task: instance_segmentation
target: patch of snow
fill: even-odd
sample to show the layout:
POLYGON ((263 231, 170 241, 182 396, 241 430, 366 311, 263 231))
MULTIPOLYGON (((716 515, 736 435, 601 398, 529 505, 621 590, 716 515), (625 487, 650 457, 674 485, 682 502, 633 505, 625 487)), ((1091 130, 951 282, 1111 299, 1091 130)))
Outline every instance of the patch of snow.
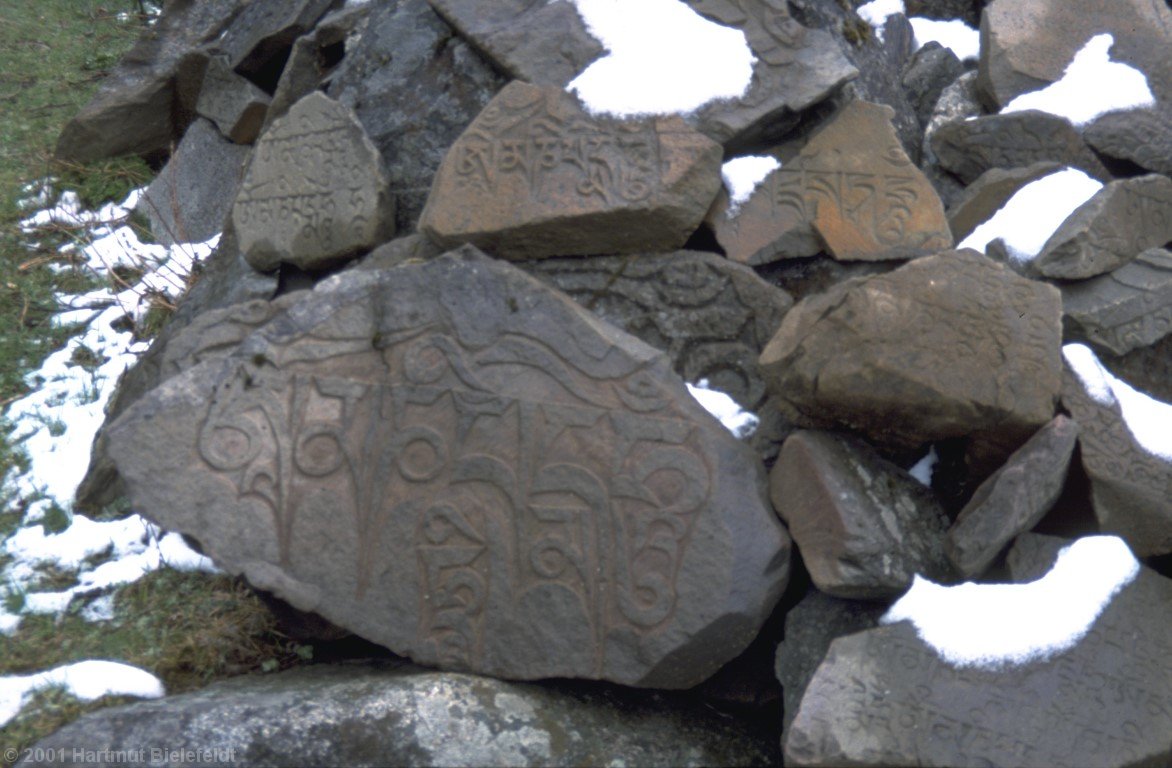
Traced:
POLYGON ((1104 33, 1094 36, 1077 52, 1059 80, 1042 89, 1023 94, 1012 100, 1001 110, 1002 114, 1034 109, 1067 118, 1079 128, 1109 111, 1151 107, 1156 103, 1144 73, 1127 64, 1110 61, 1109 51, 1114 42, 1111 34, 1104 33))
POLYGON ((217 573, 221 572, 211 559, 197 552, 188 545, 181 535, 172 532, 165 535, 158 541, 158 548, 161 562, 173 570, 194 572, 217 573))
POLYGON ((1125 426, 1140 447, 1152 455, 1165 461, 1172 462, 1172 404, 1157 400, 1112 375, 1100 362, 1092 350, 1084 344, 1068 344, 1063 347, 1063 355, 1090 397, 1100 404, 1110 408, 1118 402, 1125 426))
POLYGON ((18 200, 17 204, 18 210, 27 210, 31 208, 42 208, 52 202, 53 184, 57 179, 53 177, 47 177, 40 180, 28 183, 22 187, 21 193, 28 196, 18 200))
POLYGON ((99 660, 87 660, 57 667, 46 672, 31 675, 0 677, 0 728, 17 716, 28 700, 36 692, 47 688, 61 687, 81 701, 92 701, 107 695, 132 696, 142 698, 161 698, 165 693, 164 686, 157 677, 139 668, 118 662, 99 660))
POLYGON ((856 11, 861 18, 869 23, 875 31, 876 35, 881 42, 883 41, 884 26, 888 17, 900 13, 906 13, 903 0, 874 0, 858 7, 856 11))
POLYGON ((22 616, 8 613, 0 608, 0 635, 8 636, 14 633, 21 623, 22 616))
POLYGON ((934 469, 939 459, 935 446, 931 446, 927 454, 907 471, 912 477, 923 485, 927 487, 931 486, 934 469))
POLYGON ((958 248, 971 248, 984 252, 991 241, 997 238, 1003 239, 1011 259, 1018 263, 1026 263, 1037 257, 1052 234, 1071 214, 1103 188, 1103 184, 1077 169, 1065 168, 1028 184, 1019 190, 989 219, 980 225, 959 244, 958 248))
POLYGON ((749 199, 756 188, 773 171, 781 167, 780 161, 774 156, 745 156, 732 159, 722 165, 722 179, 731 199, 727 215, 731 217, 735 216, 741 205, 749 199))
POLYGON ((759 423, 758 417, 753 413, 746 411, 727 394, 718 390, 710 389, 708 379, 702 379, 694 385, 690 383, 686 385, 690 393, 705 409, 715 417, 740 440, 752 435, 759 423))
POLYGON ((911 620, 919 637, 953 666, 995 669, 1046 660, 1077 645, 1114 597, 1138 576, 1140 565, 1125 543, 1115 536, 1083 537, 1061 550, 1052 569, 1043 578, 1027 584, 978 584, 970 582, 951 587, 939 585, 917 575, 910 590, 881 618, 882 625, 911 620))
POLYGON ((914 32, 916 50, 931 42, 937 42, 949 49, 962 61, 976 60, 980 54, 979 31, 960 20, 939 20, 913 16, 909 20, 914 32))
POLYGON ((742 31, 708 21, 679 0, 571 0, 589 31, 609 52, 586 68, 565 89, 577 94, 589 112, 623 117, 693 112, 711 101, 741 97, 750 86, 755 59, 742 31))

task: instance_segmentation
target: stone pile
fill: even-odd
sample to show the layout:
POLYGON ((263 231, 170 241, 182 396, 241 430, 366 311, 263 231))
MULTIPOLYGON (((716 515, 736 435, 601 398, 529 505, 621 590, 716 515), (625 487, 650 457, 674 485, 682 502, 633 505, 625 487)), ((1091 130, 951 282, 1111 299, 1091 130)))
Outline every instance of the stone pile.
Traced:
POLYGON ((304 735, 327 721, 352 762, 759 764, 836 765, 1160 765, 1172 761, 1172 404, 1172 183, 1167 148, 1172 146, 1172 12, 1162 3, 1121 0, 1107 12, 1090 0, 909 2, 915 14, 981 22, 981 57, 966 64, 936 43, 917 48, 907 19, 891 15, 878 31, 838 0, 679 0, 701 20, 741 34, 754 62, 744 92, 684 114, 612 115, 574 94, 574 79, 609 53, 571 1, 423 0, 347 5, 320 0, 172 2, 152 32, 62 134, 57 153, 69 159, 173 152, 142 205, 158 238, 185 242, 224 233, 201 278, 113 402, 77 506, 98 506, 125 492, 134 510, 196 541, 221 567, 294 608, 439 671, 329 666, 262 684, 234 683, 182 698, 95 714, 45 743, 141 748, 144 727, 169 746, 219 739, 257 763, 320 759, 304 735), (1117 535, 1142 563, 1073 646, 1021 665, 960 667, 909 622, 879 623, 892 600, 924 585, 1039 580, 1072 538, 1117 535), (1011 99, 1056 81, 1089 39, 1110 32, 1112 58, 1144 72, 1155 103, 1079 122, 1038 110, 998 113, 1011 99), (978 250, 960 245, 1031 183, 1072 166, 1104 184, 1024 257, 1000 239, 978 250), (756 434, 739 441, 688 393, 703 381, 759 416, 756 434), (281 752, 265 744, 265 722, 312 700, 359 711, 350 722, 309 713, 282 725, 281 752), (722 162, 753 154, 768 171, 747 188, 722 173, 722 162), (442 752, 432 731, 504 735, 442 752), (509 684, 476 676, 527 681, 574 677, 620 685, 584 691, 582 682, 509 684), (705 718, 698 702, 740 707, 732 720, 705 718), (672 695, 623 688, 695 689, 687 707, 672 695), (386 719, 404 735, 366 739, 386 719), (658 728, 695 747, 660 746, 658 728), (582 746, 591 727, 620 734, 582 746), (244 706, 254 719, 218 725, 244 706))

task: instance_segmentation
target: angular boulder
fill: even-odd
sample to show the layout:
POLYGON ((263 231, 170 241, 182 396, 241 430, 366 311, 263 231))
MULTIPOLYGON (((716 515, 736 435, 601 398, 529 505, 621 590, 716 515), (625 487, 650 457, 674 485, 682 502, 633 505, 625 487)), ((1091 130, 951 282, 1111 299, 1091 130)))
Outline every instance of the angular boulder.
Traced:
POLYGON ((285 116, 275 121, 258 143, 232 210, 232 219, 244 257, 257 271, 271 271, 284 262, 309 270, 325 268, 387 240, 394 231, 394 202, 380 156, 351 110, 317 91, 296 103, 285 116))
POLYGON ((271 92, 275 86, 290 49, 296 39, 310 31, 334 3, 330 0, 250 0, 215 43, 214 52, 225 57, 230 68, 271 92))
POLYGON ((224 58, 217 56, 209 58, 196 108, 198 114, 214 122, 225 137, 238 144, 251 144, 256 140, 265 121, 270 98, 265 92, 245 78, 235 73, 224 58))
POLYGON ((1172 332, 1172 253, 1160 247, 1143 252, 1132 261, 1107 274, 1084 281, 1062 284, 1064 323, 1068 335, 1085 340, 1116 355, 1123 355, 1136 349, 1152 345, 1172 332))
POLYGON ((1084 140, 1097 151, 1106 156, 1128 160, 1150 171, 1172 175, 1172 106, 1165 105, 1158 108, 1141 109, 1111 112, 1098 117, 1083 130, 1084 140))
POLYGON ((749 645, 788 579, 789 539, 765 500, 760 461, 691 397, 662 354, 605 323, 517 269, 468 248, 433 260, 378 272, 351 271, 327 280, 246 339, 232 357, 199 365, 146 395, 110 429, 111 452, 130 490, 133 507, 169 529, 191 534, 220 565, 294 605, 425 664, 510 678, 585 677, 650 687, 685 688, 697 684, 749 645))
POLYGON ((949 208, 948 217, 951 230, 957 242, 961 242, 979 226, 994 216, 1016 193, 1029 184, 1052 173, 1062 170, 1062 166, 1052 162, 1040 162, 1025 167, 1008 169, 994 168, 985 172, 966 188, 964 192, 949 208))

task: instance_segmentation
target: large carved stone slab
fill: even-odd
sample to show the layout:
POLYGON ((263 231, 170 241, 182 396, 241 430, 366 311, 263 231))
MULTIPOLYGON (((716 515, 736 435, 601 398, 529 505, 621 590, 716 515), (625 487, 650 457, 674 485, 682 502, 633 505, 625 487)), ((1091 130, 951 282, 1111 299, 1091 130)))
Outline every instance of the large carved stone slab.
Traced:
POLYGON ((770 492, 772 503, 786 524, 818 589, 837 598, 876 599, 895 597, 906 590, 917 572, 939 582, 952 576, 944 548, 947 519, 932 492, 898 467, 886 461, 862 440, 829 432, 799 431, 788 437, 770 474, 770 492))
POLYGON ((285 262, 308 270, 325 268, 389 238, 394 229, 394 204, 378 150, 371 143, 351 110, 317 91, 295 104, 285 116, 275 121, 256 146, 254 155, 231 213, 243 253, 255 270, 268 271, 285 262))
POLYGON ((787 293, 763 281, 752 270, 707 252, 682 251, 668 254, 544 260, 520 264, 543 281, 563 291, 598 316, 670 355, 675 371, 689 383, 708 378, 711 387, 727 393, 745 408, 756 411, 766 399, 766 389, 756 359, 793 303, 787 293))
POLYGON ((929 441, 974 434, 995 435, 1021 443, 1051 418, 1060 386, 1061 295, 1055 287, 1021 277, 974 251, 964 249, 921 258, 884 275, 850 281, 795 304, 760 359, 767 382, 789 414, 809 425, 839 425, 864 432, 878 441, 915 447, 929 441))
POLYGON ((1161 174, 1149 174, 1144 176, 1111 182, 1071 214, 1046 242, 1032 266, 1044 276, 1067 279, 1084 279, 1103 274, 1124 265, 1149 248, 1161 247, 1172 241, 1172 180, 1161 174))
POLYGON ((731 259, 754 266, 781 258, 813 255, 824 247, 838 260, 875 260, 907 258, 951 248, 952 239, 939 197, 925 175, 909 161, 891 125, 892 108, 853 100, 807 142, 797 157, 770 173, 740 208, 730 212, 727 194, 722 195, 710 216, 717 238, 731 259))
POLYGON ((954 667, 918 638, 911 622, 903 622, 836 639, 810 684, 784 744, 786 766, 989 766, 1094 768, 1166 764, 1172 757, 1172 648, 1172 582, 1143 567, 1137 578, 1114 597, 1084 638, 1071 649, 1050 659, 999 670, 954 667))
POLYGON ((1139 109, 1107 113, 1098 118, 1083 130, 1084 140, 1097 151, 1107 156, 1129 160, 1150 171, 1172 174, 1172 106, 1163 105, 1158 108, 1139 109))
POLYGON ((423 663, 508 678, 587 677, 651 687, 690 688, 745 648, 768 615, 787 580, 789 539, 764 498, 763 471, 754 456, 693 400, 662 354, 592 316, 568 298, 510 266, 470 249, 381 272, 351 271, 324 281, 300 302, 247 338, 233 358, 203 363, 157 388, 122 417, 111 430, 111 446, 136 509, 170 529, 193 535, 222 566, 292 604, 423 663))
POLYGON ((1162 248, 1146 250, 1134 260, 1107 274, 1089 280, 1061 285, 1064 319, 1068 334, 1120 355, 1153 344, 1172 332, 1172 253, 1162 248))
POLYGON ((467 241, 503 258, 517 259, 567 255, 651 252, 678 249, 698 227, 720 186, 721 147, 689 127, 678 117, 623 121, 590 116, 573 96, 559 89, 514 82, 501 91, 453 145, 441 165, 420 222, 420 229, 440 244, 454 246, 467 241))

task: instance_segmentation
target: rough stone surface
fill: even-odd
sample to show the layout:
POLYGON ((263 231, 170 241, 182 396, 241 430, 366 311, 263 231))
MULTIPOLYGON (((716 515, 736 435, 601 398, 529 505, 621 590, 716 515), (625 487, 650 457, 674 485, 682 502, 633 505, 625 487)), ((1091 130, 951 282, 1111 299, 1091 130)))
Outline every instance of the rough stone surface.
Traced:
POLYGON ((1172 760, 1172 714, 1167 706, 1172 690, 1172 582, 1143 567, 1138 577, 1115 596, 1083 639, 1071 649, 1052 658, 998 670, 953 667, 917 637, 911 622, 903 622, 836 639, 807 689, 783 747, 786 766, 1017 766, 1021 768, 1157 766, 1172 760))
POLYGON ((931 148, 943 168, 969 184, 991 168, 1011 168, 1028 166, 1038 162, 1049 161, 1077 168, 1102 181, 1108 181, 1112 178, 1101 162, 1084 142, 1076 129, 1064 118, 1035 110, 999 115, 978 116, 974 119, 949 122, 939 126, 930 135, 931 148))
POLYGON ((982 6, 986 4, 986 0, 905 0, 904 4, 908 15, 943 20, 958 19, 962 20, 971 27, 978 28, 980 23, 980 11, 982 6))
POLYGON ((1107 274, 1087 280, 1061 285, 1065 330, 1068 337, 1086 341, 1115 355, 1123 355, 1135 349, 1148 346, 1172 333, 1172 252, 1158 248, 1145 251, 1134 260, 1107 274))
POLYGON ((367 27, 354 51, 349 52, 332 79, 327 94, 351 107, 381 154, 390 178, 390 190, 397 198, 396 220, 398 232, 414 232, 435 174, 447 150, 506 81, 457 36, 424 0, 402 0, 396 3, 381 3, 372 9, 367 27))
POLYGON ((936 105, 944 89, 965 72, 964 66, 954 52, 934 41, 927 44, 918 51, 902 75, 902 84, 908 95, 922 125, 926 125, 931 118, 936 105))
POLYGON ((981 485, 948 531, 946 549, 949 559, 964 579, 973 579, 982 575, 1016 536, 1034 527, 1054 505, 1063 491, 1071 458, 1078 436, 1078 424, 1060 414, 1013 454, 1002 468, 981 485))
POLYGON ((952 573, 943 549, 947 520, 932 492, 897 466, 886 461, 862 440, 828 432, 798 431, 787 438, 770 476, 770 494, 774 507, 786 523, 817 589, 836 597, 859 599, 891 598, 905 592, 917 572, 936 581, 948 580, 952 573))
POLYGON ((1123 418, 1119 402, 1101 403, 1089 396, 1081 381, 1067 365, 1063 380, 1062 403, 1080 425, 1079 442, 1082 464, 1091 480, 1093 509, 1102 531, 1122 536, 1138 556, 1163 555, 1172 551, 1172 463, 1149 453, 1136 442, 1123 418))
POLYGON ((740 208, 730 216, 727 193, 722 193, 709 218, 718 240, 731 259, 752 266, 787 257, 810 256, 825 247, 838 260, 877 260, 907 258, 950 248, 952 241, 941 203, 932 185, 905 155, 891 125, 891 108, 858 101, 849 103, 833 120, 810 138, 797 157, 771 173, 740 208))
POLYGON ((201 92, 195 109, 201 116, 213 121, 223 135, 238 144, 251 144, 256 140, 264 123, 270 99, 265 92, 245 78, 233 72, 223 57, 211 57, 206 67, 201 92))
POLYGON ((394 228, 394 203, 377 149, 371 143, 351 110, 317 91, 302 99, 283 117, 275 122, 255 147, 254 156, 232 209, 232 218, 245 258, 258 271, 270 271, 285 262, 309 270, 324 268, 387 240, 394 228))
POLYGON ((1031 266, 1046 277, 1069 279, 1085 279, 1106 273, 1131 261, 1140 253, 1150 248, 1161 247, 1172 241, 1172 179, 1160 174, 1150 174, 1140 177, 1115 181, 1108 184, 1067 218, 1048 240, 1031 266))
POLYGON ((1129 382, 1138 389, 1164 402, 1172 402, 1172 333, 1148 346, 1137 348, 1122 356, 1101 355, 1100 360, 1113 374, 1129 382))
POLYGON ((287 312, 250 335, 229 360, 206 362, 168 381, 135 404, 110 430, 111 449, 137 510, 171 529, 192 535, 220 565, 294 605, 423 663, 510 678, 589 677, 648 687, 685 688, 700 682, 747 646, 769 614, 788 578, 789 538, 764 499, 764 474, 753 454, 692 399, 662 354, 596 318, 516 268, 469 249, 383 272, 349 272, 324 281, 287 312))
POLYGON ((836 424, 864 432, 878 441, 914 447, 925 442, 980 433, 994 433, 1023 440, 1051 419, 1061 380, 1061 307, 1058 289, 1019 276, 972 250, 959 250, 919 259, 887 274, 850 281, 795 304, 760 357, 767 383, 794 417, 808 424, 836 424))
POLYGON ((1040 162, 1025 167, 1008 169, 996 168, 988 170, 969 185, 963 194, 949 210, 949 220, 951 231, 957 242, 961 242, 979 226, 991 218, 999 210, 1019 191, 1030 183, 1062 169, 1061 165, 1051 162, 1040 162))
POLYGON ((62 755, 61 765, 91 765, 85 754, 124 753, 208 754, 204 761, 183 760, 183 764, 250 766, 331 765, 363 766, 530 765, 748 766, 777 764, 777 747, 767 735, 716 710, 664 695, 597 686, 558 689, 384 663, 320 665, 272 675, 239 677, 190 693, 103 710, 81 718, 36 745, 45 754, 62 755))
POLYGON ((395 268, 405 263, 423 261, 442 255, 444 251, 422 234, 415 233, 396 238, 381 245, 351 265, 352 270, 375 271, 395 268))
POLYGON ((152 234, 160 244, 169 245, 178 242, 205 242, 222 231, 243 176, 249 150, 226 140, 209 121, 200 118, 192 124, 170 160, 140 199, 137 210, 148 218, 152 234))
POLYGON ((600 317, 670 355, 675 371, 689 383, 707 378, 713 388, 726 392, 745 408, 756 411, 766 400, 766 389, 756 359, 794 302, 785 292, 764 282, 750 269, 708 252, 683 251, 669 254, 581 259, 551 259, 519 264, 540 279, 561 290, 600 317))
POLYGON ((215 52, 226 57, 231 68, 271 92, 278 79, 294 41, 311 30, 333 4, 333 0, 250 0, 243 8, 239 15, 215 43, 215 52))
POLYGON ((1148 170, 1172 175, 1172 106, 1166 105, 1156 109, 1141 109, 1106 113, 1084 128, 1083 139, 1093 148, 1106 156, 1129 160, 1148 170))
POLYGON ((566 255, 663 251, 680 248, 700 224, 720 186, 721 146, 688 127, 678 116, 624 121, 589 116, 576 98, 559 89, 514 82, 501 91, 454 144, 440 167, 419 228, 439 244, 453 246, 467 241, 501 258, 518 259, 566 255))

